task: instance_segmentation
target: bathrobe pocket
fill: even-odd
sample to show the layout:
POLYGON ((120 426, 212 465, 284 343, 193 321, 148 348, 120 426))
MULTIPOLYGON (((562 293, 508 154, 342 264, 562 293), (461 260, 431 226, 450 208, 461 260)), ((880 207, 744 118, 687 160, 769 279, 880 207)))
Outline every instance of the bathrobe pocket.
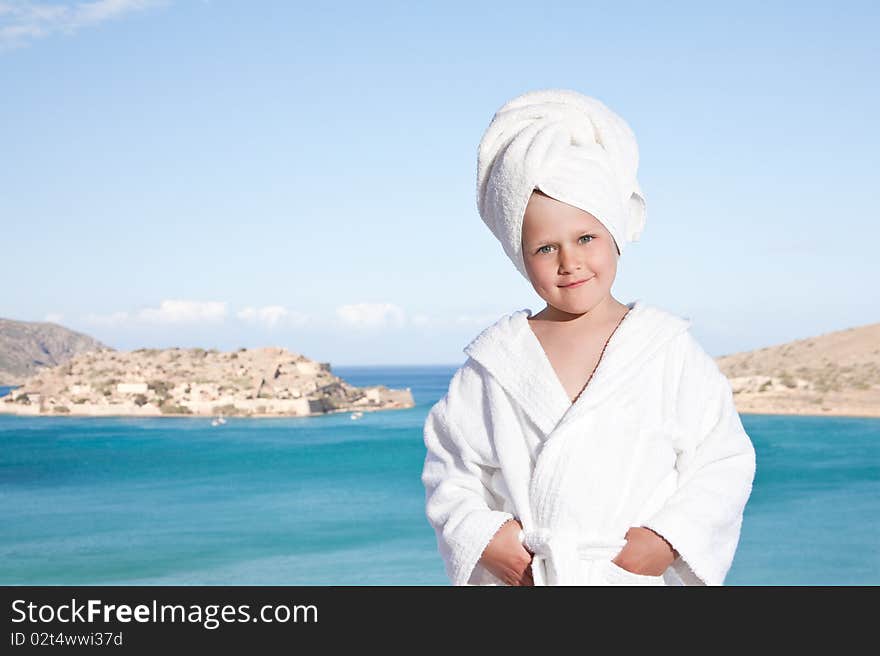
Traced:
POLYGON ((604 575, 604 580, 608 583, 614 585, 666 585, 663 575, 650 575, 635 573, 625 569, 616 564, 612 560, 604 561, 605 568, 604 575))

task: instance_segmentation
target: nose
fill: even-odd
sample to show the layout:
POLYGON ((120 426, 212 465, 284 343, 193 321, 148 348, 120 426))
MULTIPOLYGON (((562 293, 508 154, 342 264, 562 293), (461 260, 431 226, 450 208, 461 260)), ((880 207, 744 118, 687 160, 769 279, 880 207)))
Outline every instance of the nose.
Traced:
POLYGON ((580 264, 579 259, 575 251, 569 249, 561 248, 559 256, 559 272, 562 273, 570 271, 574 271, 580 269, 580 264))

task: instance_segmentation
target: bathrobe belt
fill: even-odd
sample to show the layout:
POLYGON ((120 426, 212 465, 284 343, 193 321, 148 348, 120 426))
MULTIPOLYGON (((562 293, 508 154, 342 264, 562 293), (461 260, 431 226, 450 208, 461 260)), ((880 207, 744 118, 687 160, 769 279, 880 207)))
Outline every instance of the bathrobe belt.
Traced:
POLYGON ((582 560, 612 560, 626 544, 626 539, 611 537, 587 537, 552 531, 546 528, 538 528, 528 531, 520 530, 519 537, 521 543, 533 554, 532 573, 535 586, 562 585, 574 585, 579 579, 578 569, 582 560), (547 571, 544 577, 544 563, 547 571))

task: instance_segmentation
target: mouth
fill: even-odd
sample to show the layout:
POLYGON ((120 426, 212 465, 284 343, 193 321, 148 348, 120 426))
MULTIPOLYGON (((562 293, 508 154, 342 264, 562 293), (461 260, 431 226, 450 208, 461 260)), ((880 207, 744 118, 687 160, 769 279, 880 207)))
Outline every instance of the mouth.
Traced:
POLYGON ((560 288, 567 288, 565 289, 575 288, 580 286, 592 279, 592 276, 591 278, 585 279, 566 285, 559 285, 560 288))

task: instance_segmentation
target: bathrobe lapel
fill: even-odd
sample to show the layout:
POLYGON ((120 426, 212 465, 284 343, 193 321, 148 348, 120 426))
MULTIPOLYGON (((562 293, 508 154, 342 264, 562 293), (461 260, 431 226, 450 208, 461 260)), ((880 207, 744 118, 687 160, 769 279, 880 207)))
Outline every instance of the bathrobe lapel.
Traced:
POLYGON ((631 376, 637 374, 643 364, 670 340, 688 328, 691 322, 637 300, 629 304, 630 310, 610 338, 592 379, 573 404, 569 400, 567 394, 540 343, 526 322, 532 311, 527 308, 508 314, 478 335, 463 351, 478 362, 508 393, 540 429, 548 442, 561 427, 577 420, 608 398, 631 376))

